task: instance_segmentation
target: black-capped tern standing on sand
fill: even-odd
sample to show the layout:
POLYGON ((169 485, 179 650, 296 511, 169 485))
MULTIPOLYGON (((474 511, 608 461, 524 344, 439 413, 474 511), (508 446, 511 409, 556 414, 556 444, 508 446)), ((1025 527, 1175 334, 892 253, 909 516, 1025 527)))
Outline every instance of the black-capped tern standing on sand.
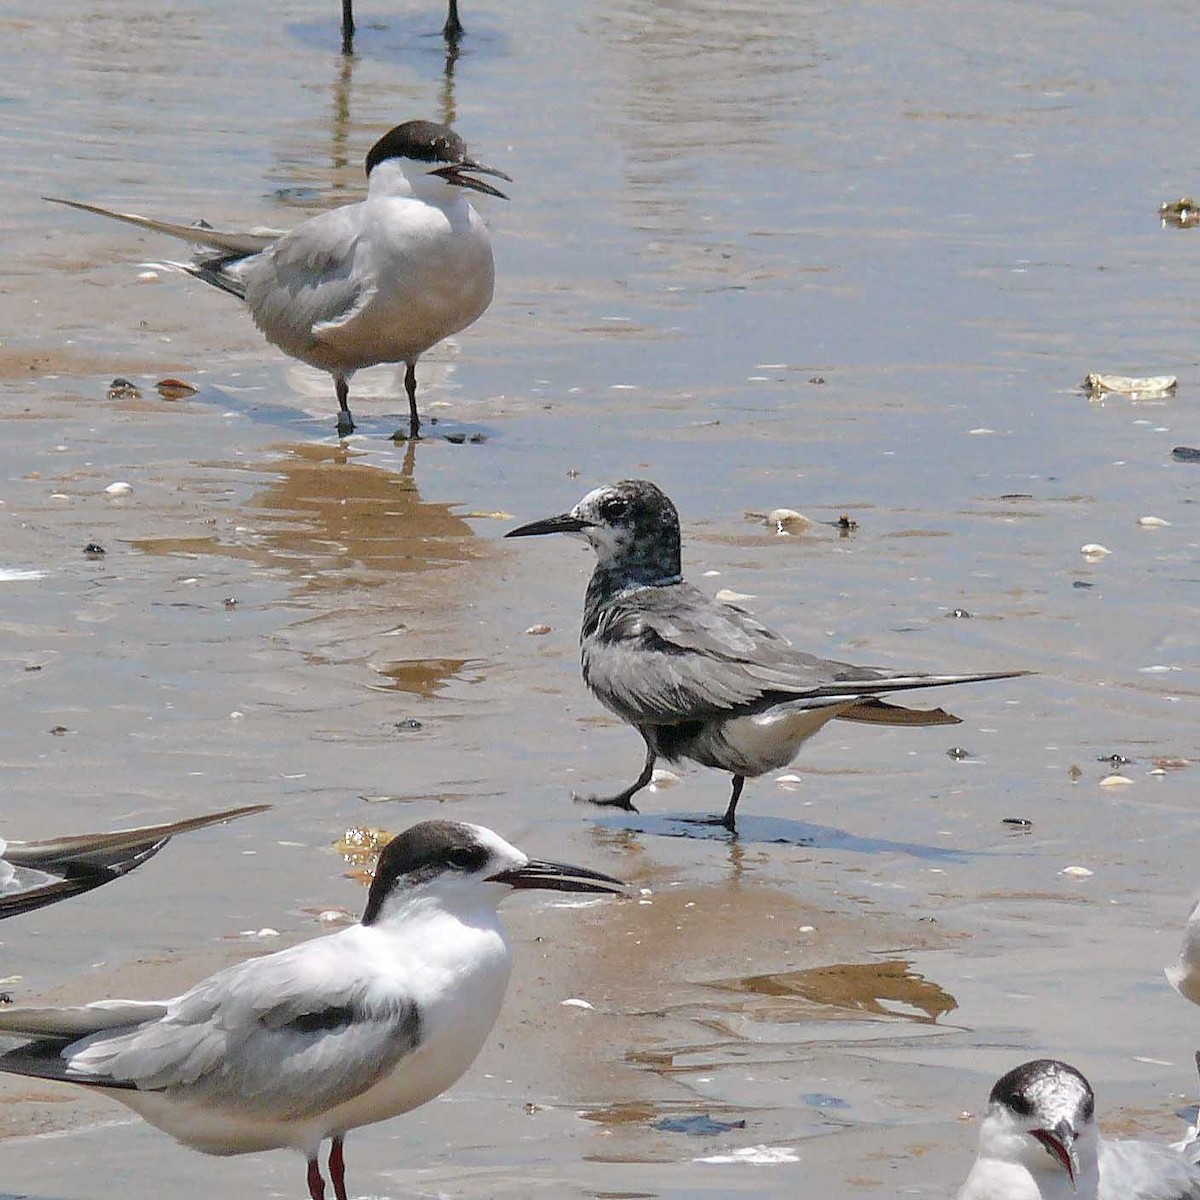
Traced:
POLYGON ((118 879, 155 855, 173 836, 269 809, 271 805, 262 804, 235 808, 169 823, 103 833, 76 835, 36 841, 0 841, 0 919, 27 913, 118 879))
POLYGON ((343 1141, 346 1131, 418 1108, 450 1087, 474 1061, 499 1013, 510 974, 510 949, 496 907, 514 888, 540 888, 583 893, 620 893, 624 885, 609 875, 568 864, 533 860, 485 827, 433 820, 411 827, 383 848, 360 924, 225 969, 172 1000, 157 1001, 106 1000, 72 1009, 0 1008, 0 1034, 33 1038, 0 1056, 0 1070, 103 1089, 182 1143, 209 1154, 228 1155, 291 1147, 306 1155, 310 1200, 322 1200, 325 1188, 317 1157, 321 1142, 332 1138, 328 1167, 336 1200, 345 1200, 343 1141))
POLYGON ((1000 1078, 993 1086, 980 1128, 978 1157, 958 1195, 958 1200, 1200 1200, 1200 1166, 1195 1165, 1200 1143, 1183 1148, 1141 1140, 1110 1140, 1101 1136, 1095 1120, 1095 1098, 1089 1083, 1077 1069, 1058 1060, 1040 1059, 1022 1064, 1000 1078))
POLYGON ((354 431, 349 404, 349 379, 360 368, 403 361, 412 437, 419 431, 415 368, 420 355, 442 340, 472 324, 490 305, 494 286, 494 263, 487 227, 466 198, 466 190, 508 198, 478 175, 510 180, 505 173, 471 159, 462 139, 447 126, 415 119, 397 126, 377 141, 366 157, 367 199, 318 214, 289 232, 265 231, 239 232, 176 224, 71 200, 46 197, 50 201, 172 236, 206 249, 191 262, 158 264, 187 273, 243 300, 264 337, 288 355, 332 374, 339 407, 337 430, 341 437, 354 431))
POLYGON ((634 783, 611 797, 589 798, 593 803, 633 810, 632 797, 650 783, 657 758, 686 759, 733 774, 732 794, 723 817, 712 819, 734 833, 736 810, 745 779, 788 765, 808 739, 833 718, 877 724, 922 725, 959 724, 959 719, 941 710, 913 710, 880 700, 886 693, 1009 678, 1027 673, 1014 671, 962 675, 902 674, 825 659, 801 652, 741 608, 711 598, 682 578, 680 524, 675 505, 653 482, 628 479, 590 491, 570 512, 511 530, 507 538, 567 532, 587 540, 598 558, 586 592, 581 638, 582 673, 586 684, 603 705, 640 732, 647 748, 642 772, 634 783))

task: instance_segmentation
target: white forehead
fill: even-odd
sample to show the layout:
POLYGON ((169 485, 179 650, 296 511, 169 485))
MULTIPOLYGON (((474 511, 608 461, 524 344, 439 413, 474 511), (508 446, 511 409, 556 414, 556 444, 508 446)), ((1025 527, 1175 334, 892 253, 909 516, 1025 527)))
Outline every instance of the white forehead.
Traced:
POLYGON ((480 845, 487 849, 494 858, 519 865, 523 865, 527 861, 527 857, 524 853, 490 829, 480 825, 469 823, 463 823, 465 828, 470 829, 480 845))
POLYGON ((588 493, 578 502, 573 511, 573 515, 584 517, 597 515, 600 507, 604 500, 615 494, 615 489, 609 486, 599 486, 588 493))

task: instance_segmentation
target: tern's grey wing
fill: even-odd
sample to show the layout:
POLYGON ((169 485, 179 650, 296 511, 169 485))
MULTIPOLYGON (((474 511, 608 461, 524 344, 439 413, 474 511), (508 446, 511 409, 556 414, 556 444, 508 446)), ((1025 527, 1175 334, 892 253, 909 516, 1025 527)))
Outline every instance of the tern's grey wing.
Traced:
POLYGON ((257 325, 270 340, 294 353, 316 345, 358 312, 377 294, 377 278, 360 251, 360 230, 357 220, 358 204, 322 213, 275 241, 268 250, 236 267, 245 288, 245 300, 257 325))
POLYGON ((9 842, 1 857, 16 870, 0 890, 0 919, 26 913, 105 884, 127 873, 158 852, 172 836, 268 809, 270 805, 252 805, 222 811, 171 823, 104 833, 79 835, 29 842, 9 842))
POLYGON ((816 708, 900 690, 1007 677, 1010 673, 975 675, 901 675, 804 653, 740 608, 712 600, 690 584, 680 584, 632 590, 606 602, 585 626, 582 651, 584 679, 605 704, 633 723, 674 723, 770 706, 783 701, 810 700, 816 708))
POLYGON ((585 628, 582 651, 585 680, 606 704, 633 721, 668 723, 720 714, 757 705, 772 695, 801 696, 834 681, 841 674, 866 679, 881 679, 884 674, 799 653, 788 641, 739 608, 714 601, 687 583, 643 589, 622 594, 604 605, 591 629, 585 628))
POLYGON ((159 1090, 180 1098, 250 1115, 268 1115, 277 1119, 302 1119, 335 1106, 364 1091, 414 1049, 420 1038, 420 1016, 416 1005, 402 993, 381 990, 356 970, 358 958, 336 935, 226 968, 173 1002, 166 1017, 125 1032, 95 1034, 64 1049, 68 1079, 93 1085, 159 1090))
POLYGON ((1100 1182, 1099 1200, 1200 1200, 1200 1167, 1192 1164, 1185 1155, 1168 1145, 1142 1141, 1101 1139, 1099 1158, 1100 1182))
POLYGON ((192 226, 163 221, 131 213, 124 213, 77 201, 46 196, 42 199, 78 210, 106 217, 183 240, 195 245, 204 246, 230 254, 256 254, 281 236, 278 231, 223 231, 200 226, 192 226))
POLYGON ((129 857, 160 846, 173 836, 256 813, 267 811, 271 806, 267 804, 257 804, 224 810, 174 822, 107 832, 76 835, 36 841, 9 842, 3 853, 4 859, 15 865, 52 870, 70 865, 97 868, 119 869, 129 857))

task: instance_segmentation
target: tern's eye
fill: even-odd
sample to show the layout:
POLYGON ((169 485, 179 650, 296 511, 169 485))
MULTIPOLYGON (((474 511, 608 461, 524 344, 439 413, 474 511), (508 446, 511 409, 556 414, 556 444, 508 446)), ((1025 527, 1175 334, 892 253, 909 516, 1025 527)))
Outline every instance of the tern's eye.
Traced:
POLYGON ((482 866, 487 857, 487 852, 481 847, 455 847, 447 851, 444 857, 444 861, 447 866, 456 870, 469 871, 476 870, 482 866))
POLYGON ((629 510, 629 501, 622 497, 612 497, 603 501, 599 507, 600 515, 607 520, 618 519, 626 515, 629 510))

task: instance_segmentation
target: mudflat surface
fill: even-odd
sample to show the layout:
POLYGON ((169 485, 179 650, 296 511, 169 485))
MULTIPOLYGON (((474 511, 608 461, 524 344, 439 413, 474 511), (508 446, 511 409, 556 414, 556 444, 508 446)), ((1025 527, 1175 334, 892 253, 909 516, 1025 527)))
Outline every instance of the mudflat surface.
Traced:
MULTIPOLYGON (((778 0, 465 3, 462 53, 447 60, 436 6, 361 0, 355 57, 342 58, 333 0, 17 3, 6 6, 0 368, 0 659, 4 837, 29 838, 162 821, 235 804, 272 802, 272 812, 181 839, 126 881, 0 926, 0 985, 21 1002, 171 994, 232 959, 321 933, 329 910, 360 911, 365 892, 334 846, 349 827, 395 830, 436 815, 486 823, 532 853, 590 864, 631 880, 631 899, 578 906, 517 897, 506 907, 517 963, 505 1013, 472 1071, 439 1101, 347 1140, 352 1195, 391 1197, 952 1196, 973 1157, 976 1116, 996 1075, 1029 1056, 1063 1056, 1093 1080, 1106 1130, 1178 1137, 1174 1108, 1193 1099, 1199 1015, 1164 983, 1196 885, 1197 471, 1170 450, 1198 443, 1195 307, 1200 232, 1162 227, 1157 206, 1196 189, 1190 8, 1011 4, 830 6, 778 0), (737 840, 679 819, 724 808, 727 780, 687 766, 626 817, 570 803, 636 775, 641 742, 589 698, 578 676, 576 623, 591 558, 567 539, 503 543, 506 528, 565 510, 597 482, 653 477, 680 505, 687 571, 821 654, 913 670, 1034 669, 1036 676, 930 696, 964 719, 953 729, 829 725, 789 771, 747 784, 737 840), (176 220, 281 227, 363 195, 362 157, 380 132, 415 115, 452 120, 477 157, 512 174, 511 202, 479 200, 493 231, 499 285, 489 313, 418 368, 430 438, 394 445, 405 410, 398 373, 381 367, 354 379, 355 437, 336 442, 330 381, 268 348, 230 297, 142 265, 187 249, 42 202, 55 194, 176 220), (1179 376, 1171 398, 1088 400, 1077 385, 1089 371, 1179 376), (797 508, 818 523, 804 535, 780 535, 754 514, 797 508), (154 391, 165 375, 200 389, 175 402, 154 391), (114 375, 136 383, 140 399, 106 397, 114 375)), ((282 1152, 217 1161, 185 1151, 102 1096, 7 1079, 0 1083, 0 1194, 45 1200, 303 1194, 302 1165, 282 1152)))

